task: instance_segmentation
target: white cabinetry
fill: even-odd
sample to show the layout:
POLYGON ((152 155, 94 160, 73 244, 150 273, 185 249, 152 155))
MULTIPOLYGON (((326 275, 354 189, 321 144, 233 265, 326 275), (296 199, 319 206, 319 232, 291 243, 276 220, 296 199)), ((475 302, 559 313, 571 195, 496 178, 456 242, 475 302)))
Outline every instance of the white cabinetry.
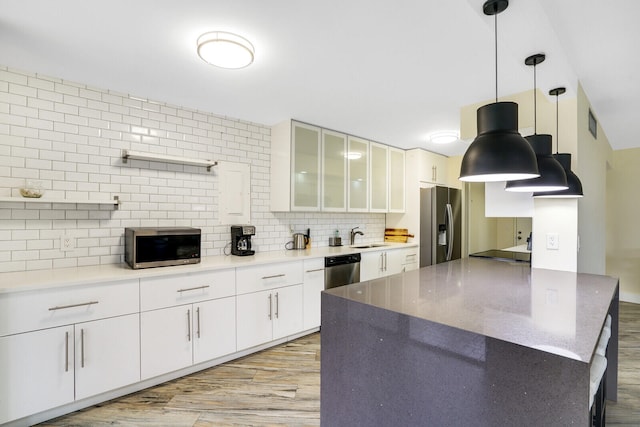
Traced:
POLYGON ((353 212, 405 212, 405 151, 353 136, 290 120, 272 127, 271 136, 271 165, 270 169, 271 195, 270 211, 353 212))
POLYGON ((320 211, 321 137, 321 128, 293 121, 287 121, 272 128, 271 149, 271 211, 320 211))
POLYGON ((372 142, 370 144, 370 160, 369 165, 370 187, 370 212, 388 212, 388 207, 389 175, 388 170, 388 146, 372 142))
POLYGON ((389 202, 389 212, 396 213, 401 213, 405 212, 405 151, 392 147, 388 147, 389 165, 389 192, 388 196, 389 202))
POLYGON ((142 279, 140 284, 141 302, 140 326, 141 332, 141 378, 146 379, 235 352, 235 270, 229 269, 202 273, 197 273, 156 278, 142 279))
POLYGON ((237 348, 241 350, 294 334, 303 330, 303 267, 301 261, 237 268, 237 348))
POLYGON ((418 149, 413 151, 412 155, 416 155, 418 158, 418 165, 420 172, 419 181, 436 184, 447 185, 447 157, 423 150, 418 149))
POLYGON ((369 205, 369 141, 350 136, 348 138, 348 205, 348 211, 353 212, 364 212, 368 211, 369 205))
POLYGON ((319 327, 321 322, 321 293, 324 289, 324 258, 303 260, 304 277, 303 290, 303 329, 307 330, 319 327))
POLYGON ((410 248, 395 248, 376 251, 365 252, 361 254, 361 258, 360 277, 361 281, 370 280, 395 274, 417 268, 418 257, 417 256, 417 246, 410 248))
POLYGON ((74 398, 74 381, 73 326, 67 326, 8 336, 0 338, 0 376, 2 380, 0 386, 0 424, 51 408, 72 402, 74 398))
POLYGON ((137 280, 93 285, 0 294, 0 312, 6 321, 0 322, 0 376, 3 380, 0 386, 0 423, 16 419, 140 381, 139 350, 139 289, 137 280))
POLYGON ((344 134, 322 129, 322 172, 321 176, 322 186, 322 211, 333 212, 346 212, 346 206, 347 158, 345 157, 347 136, 344 134))

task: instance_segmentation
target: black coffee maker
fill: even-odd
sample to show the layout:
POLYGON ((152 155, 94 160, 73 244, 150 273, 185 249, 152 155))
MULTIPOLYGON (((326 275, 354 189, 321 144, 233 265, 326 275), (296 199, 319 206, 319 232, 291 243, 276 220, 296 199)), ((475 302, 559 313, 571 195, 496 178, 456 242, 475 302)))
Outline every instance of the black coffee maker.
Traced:
POLYGON ((231 255, 244 256, 254 255, 255 251, 251 249, 251 236, 255 235, 255 226, 247 225, 231 225, 231 255))

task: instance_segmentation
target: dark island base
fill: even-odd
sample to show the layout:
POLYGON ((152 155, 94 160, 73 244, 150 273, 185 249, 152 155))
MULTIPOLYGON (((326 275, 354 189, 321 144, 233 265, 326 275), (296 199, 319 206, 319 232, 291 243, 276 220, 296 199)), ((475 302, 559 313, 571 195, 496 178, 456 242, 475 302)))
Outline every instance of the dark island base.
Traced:
POLYGON ((325 426, 543 426, 589 425, 588 395, 589 391, 589 363, 533 349, 328 294, 322 294, 321 376, 321 423, 325 426))

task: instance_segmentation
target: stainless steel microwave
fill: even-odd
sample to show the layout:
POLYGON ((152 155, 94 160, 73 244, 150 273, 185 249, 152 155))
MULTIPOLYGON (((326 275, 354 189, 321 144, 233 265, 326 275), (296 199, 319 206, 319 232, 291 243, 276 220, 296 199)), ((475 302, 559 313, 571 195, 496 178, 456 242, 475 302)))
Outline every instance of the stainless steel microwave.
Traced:
POLYGON ((186 227, 136 227, 134 228, 125 228, 125 261, 132 269, 200 263, 201 255, 201 229, 186 227))

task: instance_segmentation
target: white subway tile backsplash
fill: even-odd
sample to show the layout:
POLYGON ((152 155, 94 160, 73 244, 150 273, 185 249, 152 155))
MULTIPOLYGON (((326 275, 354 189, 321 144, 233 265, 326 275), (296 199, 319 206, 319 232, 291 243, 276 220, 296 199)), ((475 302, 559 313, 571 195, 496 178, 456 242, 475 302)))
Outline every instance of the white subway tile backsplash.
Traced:
POLYGON ((382 214, 274 213, 269 211, 269 185, 270 127, 262 125, 158 102, 55 78, 0 67, 0 103, 6 111, 0 110, 0 195, 15 194, 26 178, 37 178, 43 181, 47 196, 109 200, 117 194, 122 202, 117 211, 112 205, 0 203, 0 272, 72 267, 123 262, 123 233, 126 226, 193 226, 203 229, 203 252, 204 256, 221 255, 228 240, 229 226, 218 224, 217 172, 198 167, 146 161, 121 162, 122 149, 127 149, 189 157, 249 163, 251 167, 251 221, 256 227, 255 245, 260 251, 281 250, 290 238, 290 224, 299 232, 310 228, 314 246, 325 246, 337 227, 344 239, 351 227, 360 226, 365 235, 361 241, 378 241, 383 238, 385 218, 382 214), (76 237, 76 250, 61 253, 58 241, 63 234, 76 237))

